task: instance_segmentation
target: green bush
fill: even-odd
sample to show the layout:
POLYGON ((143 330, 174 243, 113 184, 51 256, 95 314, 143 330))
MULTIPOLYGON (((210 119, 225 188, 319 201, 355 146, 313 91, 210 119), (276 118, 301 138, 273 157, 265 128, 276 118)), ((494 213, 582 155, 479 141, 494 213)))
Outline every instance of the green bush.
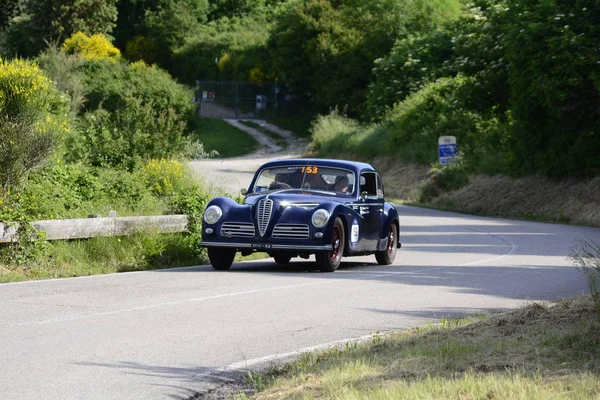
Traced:
POLYGON ((185 134, 185 123, 179 117, 173 109, 162 109, 136 98, 124 98, 123 106, 111 114, 105 110, 99 110, 85 115, 80 128, 68 137, 66 159, 70 162, 82 161, 90 165, 100 167, 119 167, 131 171, 140 166, 146 161, 156 158, 176 158, 188 154, 190 144, 185 134))
POLYGON ((85 102, 85 86, 81 75, 77 70, 85 61, 75 55, 70 55, 60 51, 56 45, 50 45, 37 59, 41 68, 52 81, 57 89, 69 96, 70 102, 71 116, 74 117, 78 115, 85 102))
POLYGON ((434 198, 445 192, 453 191, 465 186, 469 183, 469 173, 460 162, 459 164, 448 166, 442 166, 437 164, 431 169, 425 182, 421 185, 420 192, 419 202, 428 203, 434 198))
POLYGON ((12 192, 0 206, 0 221, 14 221, 18 215, 27 220, 77 218, 86 217, 90 214, 106 214, 111 210, 117 211, 119 215, 145 215, 161 214, 167 209, 166 204, 154 196, 145 181, 145 175, 140 172, 129 172, 111 169, 95 168, 80 164, 65 164, 48 167, 37 171, 31 175, 25 187, 21 190, 12 192))
POLYGON ((79 70, 83 73, 87 95, 86 110, 91 111, 101 108, 114 113, 128 106, 131 98, 138 98, 144 104, 150 104, 158 112, 165 112, 169 109, 173 109, 179 120, 186 121, 192 109, 193 94, 191 89, 179 84, 165 71, 154 66, 150 66, 141 61, 129 64, 119 62, 115 63, 104 60, 102 61, 91 61, 82 65, 79 70))
POLYGON ((205 251, 200 245, 202 234, 202 216, 207 203, 210 199, 207 193, 203 192, 198 186, 190 186, 180 192, 175 194, 169 198, 169 204, 171 212, 175 214, 184 214, 188 215, 188 233, 185 240, 187 248, 194 254, 200 257, 205 256, 205 251))

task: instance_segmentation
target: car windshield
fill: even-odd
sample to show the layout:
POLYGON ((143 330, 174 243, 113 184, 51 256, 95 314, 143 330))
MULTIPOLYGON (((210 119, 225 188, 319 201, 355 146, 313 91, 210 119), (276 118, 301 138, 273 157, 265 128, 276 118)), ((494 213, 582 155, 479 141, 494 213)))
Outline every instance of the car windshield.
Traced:
POLYGON ((294 190, 325 192, 336 195, 351 195, 354 191, 355 174, 352 171, 344 169, 318 166, 296 165, 292 166, 275 167, 264 169, 260 172, 253 188, 252 192, 257 193, 263 193, 269 191, 296 189, 294 190))

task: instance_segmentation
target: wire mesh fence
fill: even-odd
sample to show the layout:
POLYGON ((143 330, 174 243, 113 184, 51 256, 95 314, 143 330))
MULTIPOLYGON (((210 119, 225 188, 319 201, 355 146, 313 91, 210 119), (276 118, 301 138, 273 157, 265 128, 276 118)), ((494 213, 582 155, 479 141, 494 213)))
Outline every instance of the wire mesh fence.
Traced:
POLYGON ((195 99, 197 114, 203 117, 227 119, 267 119, 294 114, 296 109, 303 104, 301 96, 295 95, 287 84, 280 82, 264 82, 260 83, 246 82, 232 82, 196 81, 195 99))

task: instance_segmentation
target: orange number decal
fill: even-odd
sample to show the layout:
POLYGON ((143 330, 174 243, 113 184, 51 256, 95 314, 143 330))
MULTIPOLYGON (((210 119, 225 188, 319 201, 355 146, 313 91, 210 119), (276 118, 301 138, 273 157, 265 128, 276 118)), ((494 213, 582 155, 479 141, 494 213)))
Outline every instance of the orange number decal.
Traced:
POLYGON ((303 173, 305 172, 309 174, 317 174, 318 172, 318 167, 314 167, 308 166, 309 167, 303 166, 301 170, 303 173))

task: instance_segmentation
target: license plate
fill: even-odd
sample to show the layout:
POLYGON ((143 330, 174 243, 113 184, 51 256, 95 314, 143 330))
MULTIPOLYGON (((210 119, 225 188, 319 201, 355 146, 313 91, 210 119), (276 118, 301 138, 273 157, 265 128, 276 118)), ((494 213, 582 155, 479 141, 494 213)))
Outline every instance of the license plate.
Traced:
POLYGON ((251 244, 251 247, 255 249, 270 249, 272 248, 272 244, 268 243, 255 243, 251 244))

